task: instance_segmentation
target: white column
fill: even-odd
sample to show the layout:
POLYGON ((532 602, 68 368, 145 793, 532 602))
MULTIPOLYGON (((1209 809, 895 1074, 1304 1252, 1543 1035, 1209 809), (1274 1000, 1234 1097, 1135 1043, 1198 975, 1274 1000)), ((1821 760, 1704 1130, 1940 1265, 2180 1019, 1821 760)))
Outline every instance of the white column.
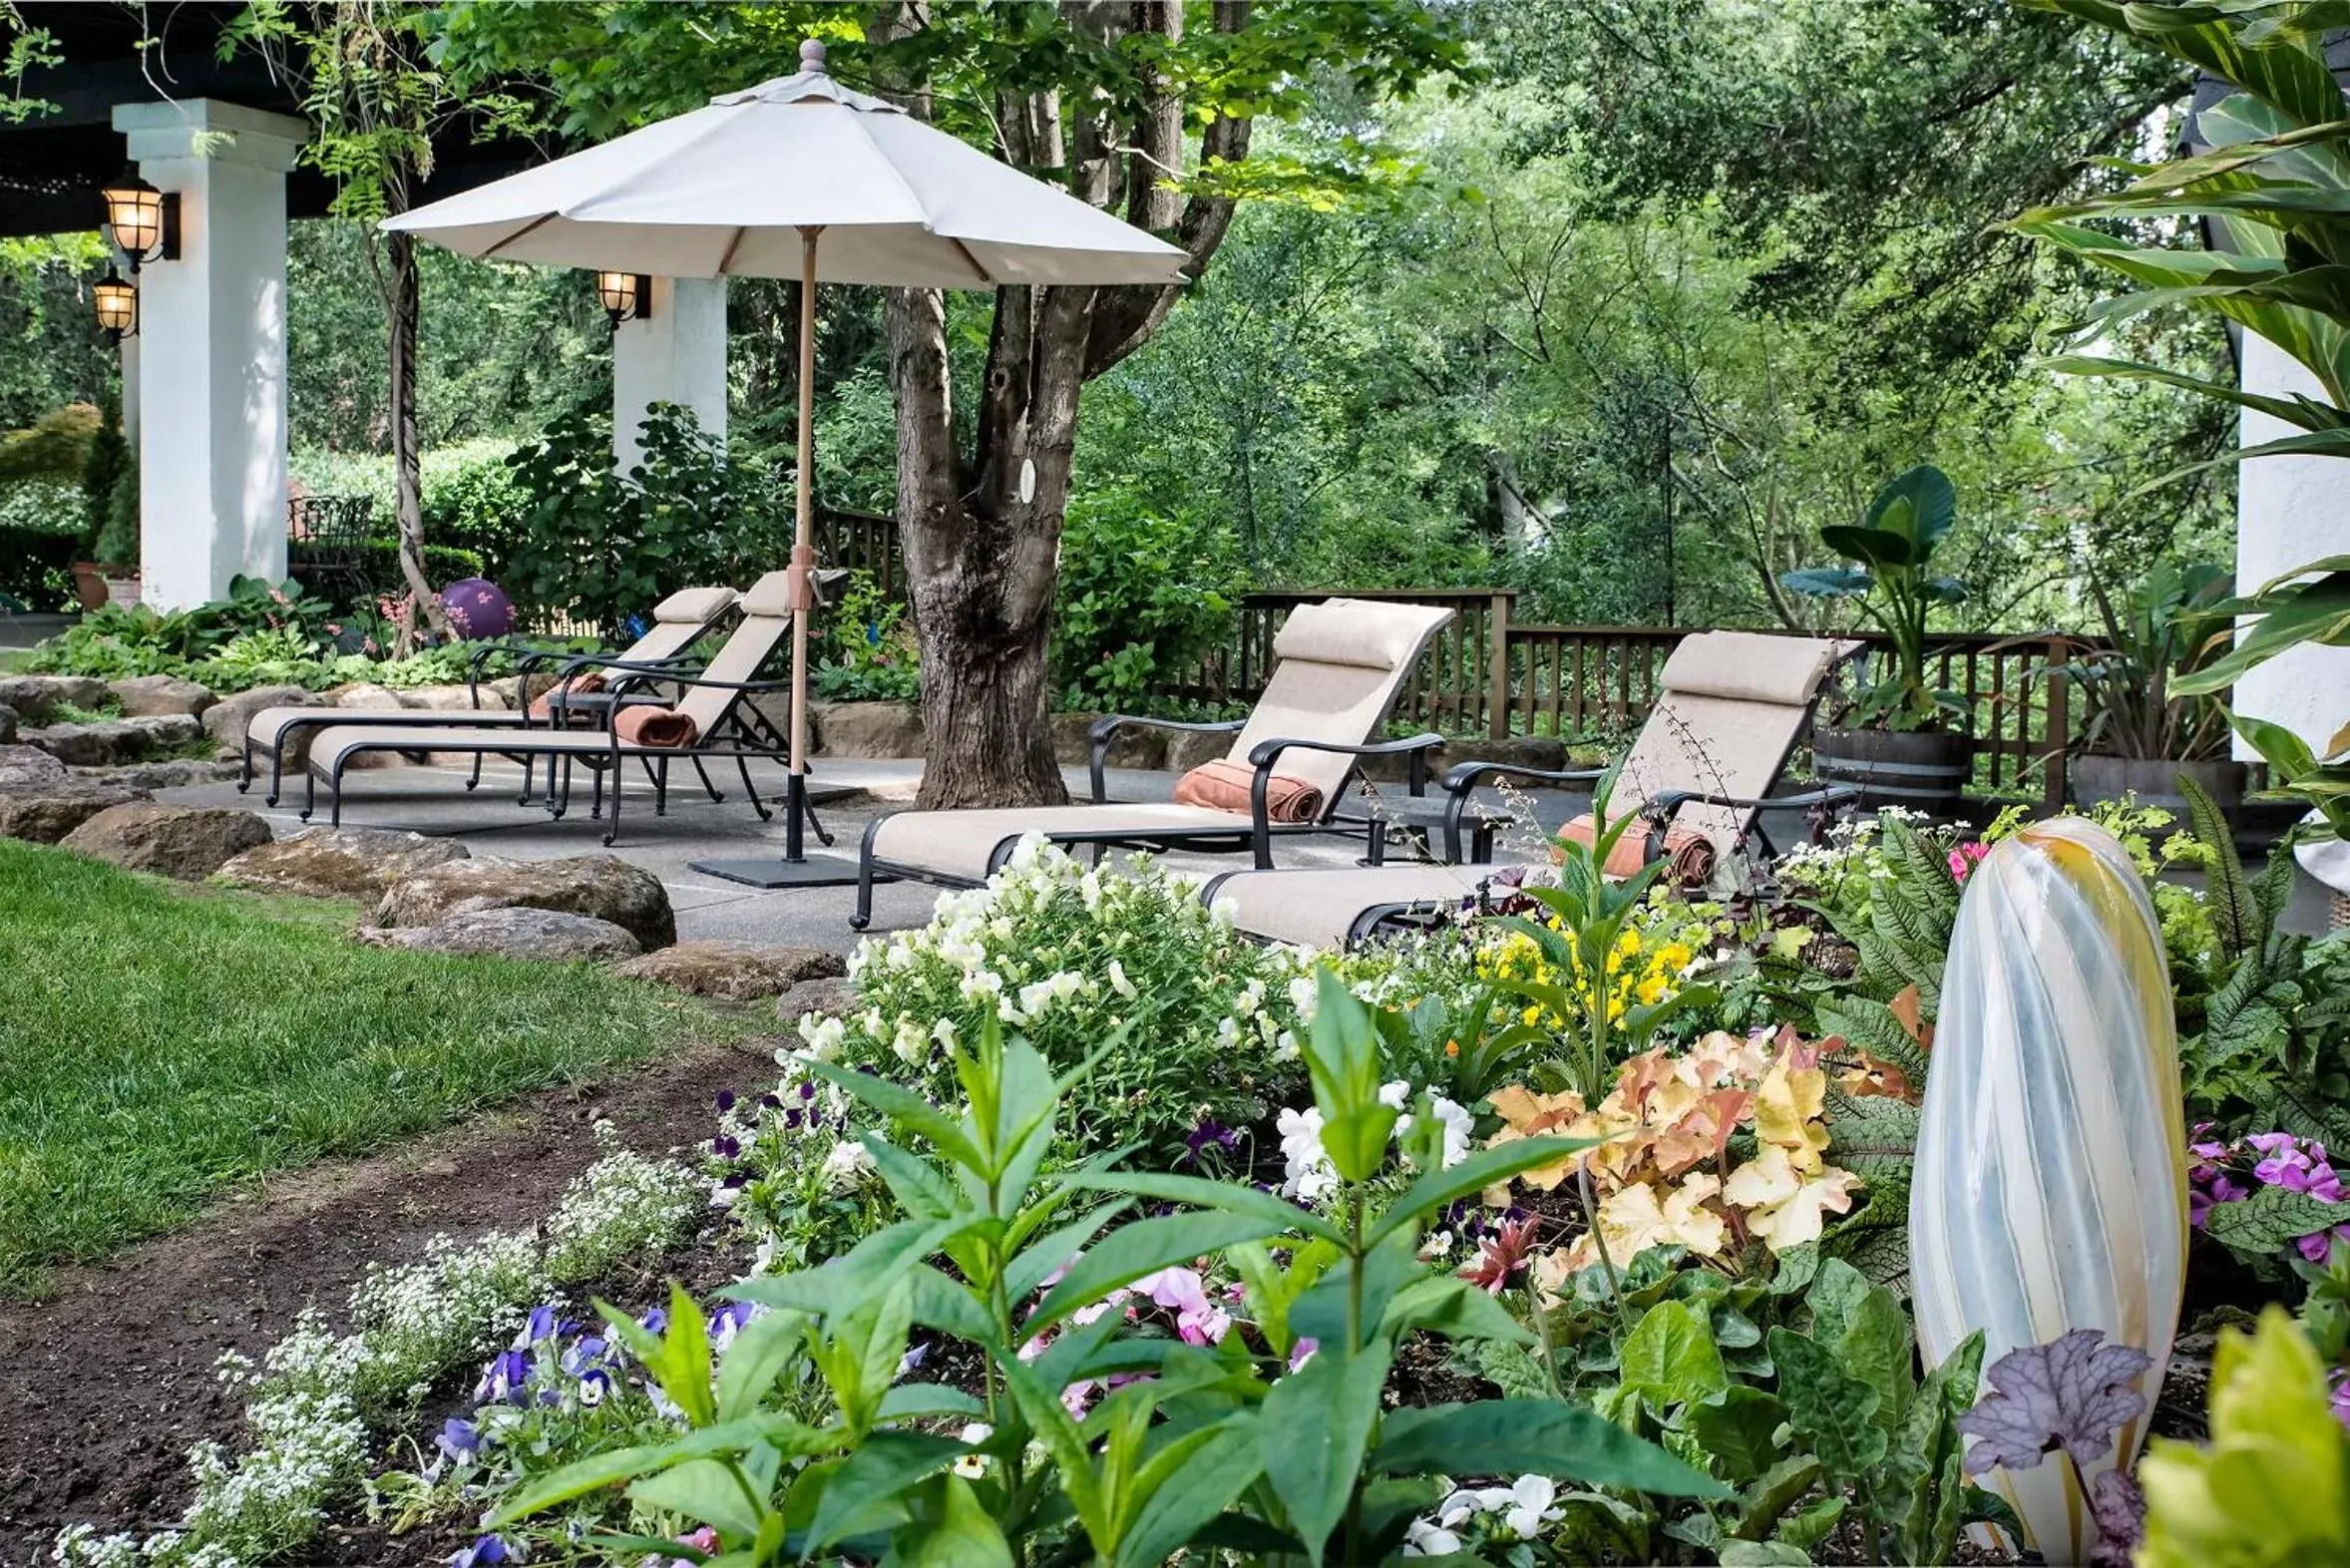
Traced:
MULTIPOLYGON (((2322 457, 2284 456, 2249 459, 2238 465, 2238 530, 2235 584, 2245 593, 2274 578, 2325 557, 2350 554, 2350 460, 2322 457)), ((2350 648, 2305 645, 2268 661, 2236 682, 2234 703, 2240 712, 2282 724, 2322 753, 2329 739, 2350 720, 2350 648)), ((2327 394, 2305 368, 2267 340, 2247 331, 2241 334, 2242 389, 2276 398, 2298 393, 2324 402, 2327 394)), ((2247 409, 2241 418, 2240 439, 2247 447, 2302 433, 2286 423, 2247 409)), ((2239 737, 2235 755, 2249 761, 2257 756, 2239 737)))
POLYGON ((126 441, 135 453, 138 449, 140 427, 140 377, 139 334, 135 331, 121 339, 119 346, 119 357, 122 393, 122 430, 126 441))
POLYGON ((651 279, 649 315, 620 323, 612 338, 614 463, 617 471, 625 475, 640 459, 639 430, 648 409, 655 402, 677 403, 692 410, 703 432, 722 442, 727 431, 727 354, 726 279, 655 277, 651 279))
POLYGON ((144 264, 139 273, 138 374, 143 599, 160 608, 180 608, 223 596, 235 574, 281 579, 285 572, 287 452, 285 302, 286 270, 286 175, 308 133, 303 121, 200 98, 180 103, 118 104, 112 117, 145 181, 180 197, 180 256, 144 264))

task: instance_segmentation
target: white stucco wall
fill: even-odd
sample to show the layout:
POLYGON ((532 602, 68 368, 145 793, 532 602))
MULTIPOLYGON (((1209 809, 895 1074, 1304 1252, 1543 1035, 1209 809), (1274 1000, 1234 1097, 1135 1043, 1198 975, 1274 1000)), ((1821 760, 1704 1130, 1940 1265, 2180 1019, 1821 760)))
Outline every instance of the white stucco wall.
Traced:
POLYGON ((285 574, 287 447, 285 314, 286 258, 285 176, 308 132, 299 120, 209 100, 118 105, 112 118, 144 180, 181 197, 180 257, 147 263, 140 271, 135 425, 140 459, 143 600, 162 608, 181 608, 223 596, 236 574, 281 579, 285 574))
MULTIPOLYGON (((2350 460, 2311 457, 2270 457, 2247 460, 2238 466, 2238 534, 2236 576, 2239 591, 2249 591, 2279 575, 2326 556, 2350 554, 2350 460)), ((2350 718, 2350 648, 2305 646, 2272 660, 2246 675, 2236 686, 2235 703, 2241 712, 2283 724, 2320 749, 2350 718)), ((2248 332, 2241 335, 2243 389, 2273 396, 2296 393, 2323 399, 2319 384, 2302 366, 2268 341, 2248 332)), ((2248 409, 2241 419, 2241 442, 2248 446, 2297 434, 2295 427, 2248 409)), ((2236 756, 2248 760, 2257 756, 2238 739, 2236 756)))
POLYGON ((624 475, 640 458, 638 435, 646 410, 655 402, 678 403, 692 410, 703 431, 722 442, 727 430, 727 352, 726 279, 656 277, 651 278, 651 310, 646 318, 621 322, 613 332, 613 441, 615 469, 624 475))

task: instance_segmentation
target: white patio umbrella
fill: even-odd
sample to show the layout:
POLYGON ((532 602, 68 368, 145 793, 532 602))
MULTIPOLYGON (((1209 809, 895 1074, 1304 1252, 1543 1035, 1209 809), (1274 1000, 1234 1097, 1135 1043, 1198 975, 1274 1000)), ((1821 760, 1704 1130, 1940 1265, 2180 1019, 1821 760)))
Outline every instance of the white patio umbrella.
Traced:
POLYGON ((815 284, 824 281, 931 287, 1161 284, 1180 280, 1187 252, 1018 172, 879 99, 844 88, 826 74, 821 42, 803 42, 800 73, 713 99, 709 105, 565 158, 385 220, 384 224, 471 256, 667 276, 797 276, 801 281, 796 538, 790 565, 794 623, 786 863, 705 863, 699 868, 767 886, 849 880, 847 868, 803 855, 808 619, 814 606, 812 497, 815 284))

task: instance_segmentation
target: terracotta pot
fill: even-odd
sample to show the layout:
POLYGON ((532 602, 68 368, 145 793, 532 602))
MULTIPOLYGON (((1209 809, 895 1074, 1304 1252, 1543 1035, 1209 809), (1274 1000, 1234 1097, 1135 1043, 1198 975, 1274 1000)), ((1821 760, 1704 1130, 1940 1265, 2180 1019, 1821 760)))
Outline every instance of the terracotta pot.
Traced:
POLYGON ((1958 817, 1965 787, 1972 777, 1974 739, 1962 733, 1894 732, 1869 729, 1820 728, 1813 735, 1814 769, 1822 782, 1857 785, 1861 810, 1897 806, 1941 819, 1958 817))
POLYGON ((109 599, 105 577, 98 565, 90 562, 77 561, 69 565, 80 606, 85 611, 95 610, 103 606, 109 599))
POLYGON ((135 573, 119 577, 104 578, 105 601, 126 607, 139 603, 142 596, 140 575, 135 573))

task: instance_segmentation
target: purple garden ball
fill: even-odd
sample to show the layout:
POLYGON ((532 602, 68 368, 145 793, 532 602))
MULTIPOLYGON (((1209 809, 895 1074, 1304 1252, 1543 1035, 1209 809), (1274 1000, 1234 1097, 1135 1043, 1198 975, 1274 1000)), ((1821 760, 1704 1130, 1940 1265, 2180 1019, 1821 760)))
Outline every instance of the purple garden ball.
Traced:
POLYGON ((458 632, 467 639, 499 638, 508 635, 513 627, 514 613, 511 601, 499 588, 485 580, 474 577, 447 585, 440 594, 442 604, 458 632))

